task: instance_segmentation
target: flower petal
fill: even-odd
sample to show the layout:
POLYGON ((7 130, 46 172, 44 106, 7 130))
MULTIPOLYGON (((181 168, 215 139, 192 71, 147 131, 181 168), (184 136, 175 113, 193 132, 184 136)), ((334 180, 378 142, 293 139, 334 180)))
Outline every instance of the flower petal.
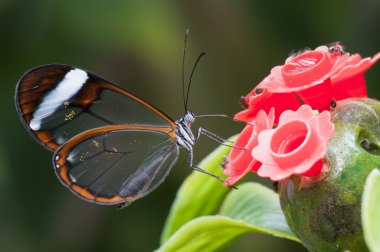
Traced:
POLYGON ((330 78, 326 78, 321 84, 313 86, 307 89, 299 91, 298 94, 300 98, 304 103, 309 105, 313 108, 320 111, 327 110, 329 110, 331 102, 333 99, 333 91, 330 78))
POLYGON ((279 122, 280 120, 279 126, 288 122, 296 119, 308 121, 309 120, 315 115, 312 109, 309 105, 303 105, 296 111, 288 110, 283 112, 280 116, 279 122))
POLYGON ((258 145, 252 149, 252 157, 262 163, 263 163, 271 165, 277 165, 270 153, 270 141, 275 131, 274 129, 270 130, 265 130, 260 133, 258 137, 258 145))
POLYGON ((320 113, 317 118, 317 130, 321 138, 326 139, 330 139, 331 136, 334 130, 334 125, 335 124, 331 123, 331 116, 329 112, 325 111, 321 113, 320 113))
POLYGON ((264 110, 268 115, 273 107, 276 115, 273 123, 277 124, 279 115, 284 111, 289 109, 294 110, 298 109, 301 105, 301 104, 297 97, 295 93, 277 94, 268 92, 267 90, 263 90, 261 94, 251 97, 248 109, 245 110, 234 115, 234 120, 241 121, 249 123, 250 121, 254 120, 257 114, 260 110, 264 110))
POLYGON ((323 165, 323 160, 321 159, 319 160, 312 165, 311 168, 310 168, 305 172, 301 174, 304 176, 309 176, 307 177, 315 176, 319 175, 322 169, 323 165))
POLYGON ((278 181, 284 179, 288 177, 292 174, 292 171, 284 169, 276 165, 264 164, 262 164, 257 173, 260 177, 267 177, 271 179, 273 181, 278 181))
POLYGON ((364 72, 367 70, 380 59, 380 53, 378 53, 372 58, 369 57, 362 59, 359 54, 355 54, 349 57, 343 65, 342 63, 332 75, 331 77, 333 92, 334 96, 336 100, 341 100, 346 98, 355 97, 367 97, 366 84, 364 76, 364 72))
POLYGON ((371 57, 367 57, 363 59, 362 58, 359 54, 355 54, 350 56, 345 63, 347 63, 343 67, 338 69, 331 77, 333 83, 337 82, 350 76, 355 75, 360 72, 362 73, 368 70, 374 64, 380 59, 380 53, 376 53, 371 59, 371 57))

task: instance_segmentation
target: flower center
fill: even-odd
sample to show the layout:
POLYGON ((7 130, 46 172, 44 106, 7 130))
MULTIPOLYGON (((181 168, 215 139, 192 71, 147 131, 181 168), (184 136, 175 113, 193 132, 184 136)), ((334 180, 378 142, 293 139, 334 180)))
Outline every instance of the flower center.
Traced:
POLYGON ((308 132, 308 127, 304 122, 300 121, 293 121, 279 127, 276 131, 272 138, 271 146, 272 152, 281 155, 288 154, 296 150, 300 146, 301 146, 305 139, 308 132))
POLYGON ((299 55, 288 61, 284 65, 282 69, 282 73, 286 86, 291 87, 289 88, 299 87, 304 85, 308 85, 313 82, 320 79, 328 73, 331 69, 333 65, 332 61, 327 54, 319 51, 311 51, 299 55))
POLYGON ((270 147, 270 151, 272 155, 276 162, 280 164, 285 164, 302 163, 302 160, 306 159, 311 152, 312 152, 313 146, 316 142, 316 136, 313 132, 308 124, 303 121, 299 120, 295 120, 284 124, 279 127, 274 134, 271 140, 270 147))
POLYGON ((306 131, 304 132, 299 132, 291 134, 285 139, 283 141, 279 147, 278 152, 280 154, 287 154, 295 150, 302 144, 306 137, 307 132, 306 131))

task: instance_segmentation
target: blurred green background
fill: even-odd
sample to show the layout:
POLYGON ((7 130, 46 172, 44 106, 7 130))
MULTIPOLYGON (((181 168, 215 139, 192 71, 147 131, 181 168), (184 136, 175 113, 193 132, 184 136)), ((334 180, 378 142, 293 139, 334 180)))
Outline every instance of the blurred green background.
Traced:
MULTIPOLYGON (((359 52, 364 56, 371 56, 380 50, 380 0, 344 1, 237 1, 215 0, 193 1, 85 1, 69 0, 61 1, 39 0, 32 1, 10 0, 0 0, 0 123, 0 251, 151 251, 158 247, 160 233, 177 189, 190 171, 184 164, 184 152, 165 183, 152 194, 136 202, 123 211, 116 212, 114 207, 99 206, 82 201, 63 187, 55 177, 51 163, 51 154, 33 141, 20 122, 13 101, 15 85, 23 73, 34 66, 51 63, 64 63, 84 68, 115 82, 160 108, 175 119, 182 115, 181 64, 184 31, 188 26, 191 31, 186 70, 188 74, 196 58, 202 50, 208 53, 196 71, 188 105, 196 114, 221 113, 232 115, 240 110, 238 98, 247 92, 266 75, 274 65, 282 64, 291 51, 337 41, 341 41, 350 52, 359 52)), ((306 251, 302 246, 292 242, 257 234, 249 234, 231 245, 224 251, 306 251)), ((224 137, 238 133, 243 125, 224 119, 198 119, 199 124, 224 137)), ((369 96, 380 99, 379 64, 366 73, 369 96)), ((198 162, 217 145, 203 138, 195 149, 198 162)), ((256 177, 252 175, 248 178, 252 180, 256 177)))

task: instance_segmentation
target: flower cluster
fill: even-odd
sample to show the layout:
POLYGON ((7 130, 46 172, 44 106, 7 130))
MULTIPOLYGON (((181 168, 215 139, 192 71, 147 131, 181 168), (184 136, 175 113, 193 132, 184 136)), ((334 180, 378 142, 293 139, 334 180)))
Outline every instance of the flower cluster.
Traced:
POLYGON ((380 59, 380 52, 371 58, 363 58, 358 54, 352 54, 345 52, 342 45, 336 44, 331 46, 320 46, 313 50, 306 50, 288 57, 283 66, 275 66, 267 76, 247 95, 240 100, 244 110, 235 115, 234 120, 246 122, 248 124, 239 135, 234 148, 224 162, 224 174, 228 176, 225 185, 232 185, 250 171, 257 172, 258 176, 267 177, 277 182, 294 174, 301 174, 305 176, 314 176, 320 173, 322 166, 322 160, 327 150, 327 144, 334 130, 329 111, 336 101, 354 97, 367 97, 364 72, 380 59))

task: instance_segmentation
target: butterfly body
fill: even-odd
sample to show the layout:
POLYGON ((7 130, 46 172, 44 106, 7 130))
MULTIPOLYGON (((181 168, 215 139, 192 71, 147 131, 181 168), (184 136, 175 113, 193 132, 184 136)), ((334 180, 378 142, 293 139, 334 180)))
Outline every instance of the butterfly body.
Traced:
POLYGON ((186 114, 175 122, 176 126, 177 126, 175 130, 177 138, 177 144, 182 147, 183 147, 189 151, 192 151, 192 149, 195 144, 196 140, 191 130, 191 124, 195 121, 195 117, 193 113, 187 110, 186 114))

